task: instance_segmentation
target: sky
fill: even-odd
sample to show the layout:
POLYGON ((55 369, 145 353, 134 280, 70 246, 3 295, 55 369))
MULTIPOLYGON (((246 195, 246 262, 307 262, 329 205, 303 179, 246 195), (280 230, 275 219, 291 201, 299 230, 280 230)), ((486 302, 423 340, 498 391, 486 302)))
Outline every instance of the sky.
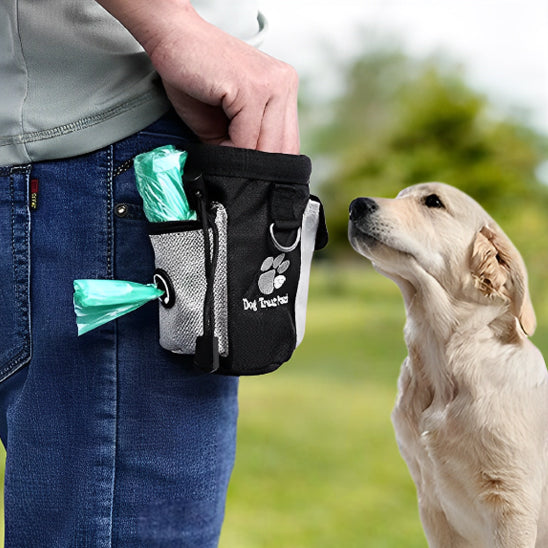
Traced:
POLYGON ((332 50, 344 57, 354 56, 363 43, 374 42, 379 35, 401 46, 410 55, 425 56, 435 52, 441 52, 463 66, 469 83, 483 93, 504 112, 516 111, 527 112, 529 123, 548 134, 548 0, 277 0, 259 0, 259 6, 269 21, 269 30, 262 47, 264 51, 293 65, 302 76, 312 78, 313 85, 336 87, 325 50, 332 50))

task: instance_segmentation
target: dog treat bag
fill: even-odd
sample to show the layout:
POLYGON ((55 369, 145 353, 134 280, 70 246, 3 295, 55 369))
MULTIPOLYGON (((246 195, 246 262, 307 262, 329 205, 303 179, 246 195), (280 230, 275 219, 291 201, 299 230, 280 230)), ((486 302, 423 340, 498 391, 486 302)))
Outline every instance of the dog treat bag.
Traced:
POLYGON ((155 222, 150 224, 150 238, 154 249, 156 270, 153 281, 166 292, 160 303, 160 344, 171 352, 194 355, 195 366, 204 371, 233 375, 254 375, 272 371, 288 360, 304 336, 309 274, 314 250, 323 247, 328 239, 320 201, 309 193, 310 161, 306 156, 266 153, 253 150, 196 144, 188 147, 188 156, 182 183, 191 207, 197 214, 197 221, 155 222))
POLYGON ((194 356, 195 366, 204 372, 231 375, 255 375, 272 371, 288 360, 304 336, 309 276, 314 251, 327 245, 327 233, 321 202, 309 193, 310 161, 306 156, 266 153, 252 150, 192 144, 185 153, 172 147, 164 147, 136 157, 134 162, 137 185, 149 223, 149 234, 155 257, 155 271, 151 273, 152 284, 144 285, 108 280, 76 280, 74 300, 80 334, 132 310, 153 299, 159 299, 160 345, 170 352, 194 356))

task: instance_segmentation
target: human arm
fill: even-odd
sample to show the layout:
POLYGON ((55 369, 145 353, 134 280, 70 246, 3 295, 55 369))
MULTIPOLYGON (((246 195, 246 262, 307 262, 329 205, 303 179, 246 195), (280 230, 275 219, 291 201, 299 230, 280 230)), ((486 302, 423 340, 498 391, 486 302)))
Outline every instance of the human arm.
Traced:
POLYGON ((294 69, 218 29, 201 18, 187 0, 96 0, 128 29, 145 50, 162 80, 169 99, 182 120, 192 129, 203 142, 228 145, 265 151, 297 154, 299 150, 299 137, 297 107, 298 78, 294 69))

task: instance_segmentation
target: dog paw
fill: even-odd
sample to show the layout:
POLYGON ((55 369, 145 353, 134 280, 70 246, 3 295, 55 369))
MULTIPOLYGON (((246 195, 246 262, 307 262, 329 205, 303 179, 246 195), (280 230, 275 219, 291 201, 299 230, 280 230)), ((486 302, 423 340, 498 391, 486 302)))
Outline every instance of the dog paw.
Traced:
POLYGON ((286 277, 282 274, 286 272, 290 265, 290 260, 285 260, 285 254, 283 253, 275 257, 267 257, 261 265, 261 271, 262 273, 258 281, 258 287, 262 294, 267 295, 272 294, 275 289, 280 289, 286 281, 286 277))

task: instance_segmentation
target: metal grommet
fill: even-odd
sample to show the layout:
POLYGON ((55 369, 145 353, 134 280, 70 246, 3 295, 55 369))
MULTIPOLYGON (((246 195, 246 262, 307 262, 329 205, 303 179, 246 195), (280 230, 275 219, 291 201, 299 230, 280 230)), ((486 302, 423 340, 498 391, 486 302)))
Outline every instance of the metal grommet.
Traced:
POLYGON ((123 203, 116 205, 114 210, 117 217, 123 218, 127 216, 129 212, 129 208, 127 204, 123 203))
POLYGON ((171 308, 175 303, 176 298, 174 288, 171 281, 169 276, 164 270, 160 269, 156 269, 153 275, 153 281, 157 288, 165 292, 163 295, 159 297, 161 304, 166 308, 171 308))
POLYGON ((287 253, 291 252, 296 249, 300 241, 301 237, 301 228, 298 229, 296 238, 294 243, 290 246, 282 246, 277 240, 274 234, 275 223, 270 224, 270 234, 273 242, 275 246, 279 251, 287 253))

